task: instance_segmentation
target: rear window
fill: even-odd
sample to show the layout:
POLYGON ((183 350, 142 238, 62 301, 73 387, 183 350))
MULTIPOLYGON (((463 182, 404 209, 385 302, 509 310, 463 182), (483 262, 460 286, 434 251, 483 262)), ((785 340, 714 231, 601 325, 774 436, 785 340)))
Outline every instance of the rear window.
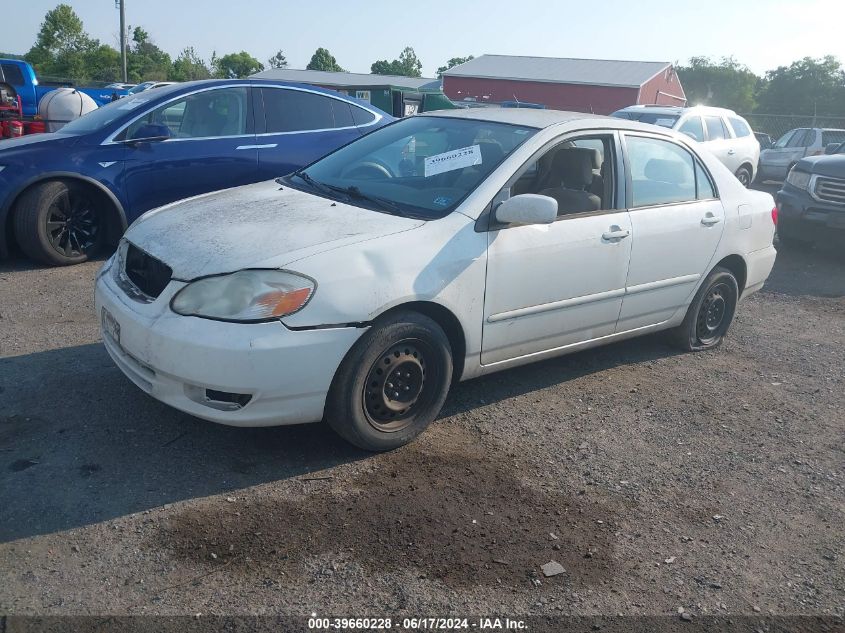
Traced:
POLYGON ((611 115, 617 118, 627 119, 637 121, 644 123, 657 125, 672 129, 680 117, 678 115, 662 113, 630 111, 619 111, 611 115))
POLYGON ((14 86, 21 86, 25 84, 25 81, 21 69, 17 65, 11 64, 2 64, 2 70, 6 82, 14 86))
POLYGON ((734 117, 729 117, 729 121, 732 128, 737 138, 738 137, 746 137, 751 135, 751 130, 745 121, 741 119, 734 117))
POLYGON ((845 130, 838 131, 823 131, 822 135, 823 139, 822 145, 825 146, 832 143, 841 143, 845 142, 845 130))
POLYGON ((351 109, 354 122, 358 126, 370 124, 375 120, 375 115, 369 111, 353 105, 351 109))
POLYGON ((323 95, 304 91, 280 88, 261 88, 262 92, 267 133, 293 132, 315 130, 323 130, 347 126, 349 114, 348 108, 344 114, 343 108, 338 108, 337 114, 341 120, 339 125, 335 121, 335 110, 332 103, 338 100, 323 95))

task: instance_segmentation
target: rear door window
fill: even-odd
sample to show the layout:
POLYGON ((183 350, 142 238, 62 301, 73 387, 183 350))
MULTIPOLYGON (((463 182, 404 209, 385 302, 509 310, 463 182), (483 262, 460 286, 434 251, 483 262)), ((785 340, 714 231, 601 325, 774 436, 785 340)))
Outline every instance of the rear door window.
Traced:
POLYGON ((697 200, 696 179, 696 164, 690 152, 673 142, 665 140, 645 137, 627 136, 626 143, 631 175, 632 193, 632 207, 639 207, 678 203, 697 200))
POLYGON ((707 130, 709 141, 722 140, 728 136, 725 131, 721 117, 717 116, 704 116, 704 119, 707 130))
POLYGON ((273 133, 324 130, 335 128, 335 109, 333 105, 334 99, 324 95, 298 90, 279 88, 261 88, 266 125, 265 133, 273 133))
POLYGON ((829 144, 834 143, 841 143, 845 142, 845 130, 838 131, 834 130, 829 131, 823 131, 822 135, 823 139, 822 146, 825 147, 829 144))

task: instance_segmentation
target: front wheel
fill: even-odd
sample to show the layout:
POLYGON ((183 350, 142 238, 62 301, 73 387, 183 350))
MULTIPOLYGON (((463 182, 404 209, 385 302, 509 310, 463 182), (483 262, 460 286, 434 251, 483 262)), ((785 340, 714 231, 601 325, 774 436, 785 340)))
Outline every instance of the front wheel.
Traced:
POLYGON ((104 237, 102 209, 98 207, 97 200, 86 187, 73 183, 61 181, 51 181, 36 185, 22 194, 15 207, 14 218, 15 237, 23 252, 32 259, 53 266, 69 265, 84 262, 101 247, 104 237))
POLYGON ((325 415, 326 422, 342 437, 359 448, 372 451, 386 451, 402 446, 415 438, 435 419, 443 405, 452 379, 453 365, 450 343, 441 327, 433 320, 417 312, 401 311, 376 321, 371 329, 355 344, 341 363, 328 394, 325 415))
POLYGON ((671 337, 680 348, 689 351, 698 351, 715 348, 720 345, 731 324, 734 317, 739 296, 738 282, 731 271, 721 267, 715 267, 695 296, 681 325, 671 331, 671 337))

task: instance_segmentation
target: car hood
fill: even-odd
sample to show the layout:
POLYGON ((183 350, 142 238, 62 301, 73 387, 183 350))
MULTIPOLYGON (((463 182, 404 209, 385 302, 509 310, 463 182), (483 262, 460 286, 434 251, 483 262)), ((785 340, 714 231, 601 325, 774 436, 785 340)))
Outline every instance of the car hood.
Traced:
POLYGON ((802 160, 797 164, 804 170, 816 174, 838 178, 845 178, 845 154, 838 154, 834 155, 822 155, 809 157, 802 160))
POLYGON ((306 193, 269 181, 197 196, 150 211, 135 222, 126 233, 127 240, 171 267, 175 278, 185 280, 249 268, 279 268, 304 257, 361 241, 412 229, 422 225, 424 221, 385 214, 306 193))
POLYGON ((0 157, 6 150, 13 150, 29 146, 54 144, 61 142, 72 142, 76 140, 75 136, 67 134, 53 133, 41 133, 39 134, 33 134, 20 137, 0 140, 0 157))

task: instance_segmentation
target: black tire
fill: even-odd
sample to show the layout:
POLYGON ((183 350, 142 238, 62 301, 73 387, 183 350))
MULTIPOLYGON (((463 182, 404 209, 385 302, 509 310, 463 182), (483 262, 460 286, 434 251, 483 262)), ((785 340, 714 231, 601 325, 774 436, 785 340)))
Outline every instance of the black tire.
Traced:
POLYGON ((735 175, 742 185, 747 188, 751 185, 752 181, 752 174, 751 169, 747 166, 743 165, 736 171, 735 175))
POLYGON ((62 181, 48 181, 34 186, 22 194, 16 203, 14 213, 14 226, 15 236, 22 251, 33 260, 53 266, 65 266, 84 262, 101 248, 105 237, 104 214, 98 197, 83 185, 62 181))
POLYGON ((733 320, 739 296, 738 283, 732 272, 722 267, 716 267, 711 272, 696 294, 681 325, 670 331, 670 337, 677 346, 686 351, 700 351, 718 347, 722 342, 733 320))
POLYGON ((327 398, 325 419, 334 431, 357 447, 371 451, 388 451, 408 443, 428 427, 441 411, 452 379, 453 367, 451 348, 447 337, 440 326, 430 318, 412 311, 399 311, 377 320, 369 331, 356 342, 342 362, 335 376, 327 398))

